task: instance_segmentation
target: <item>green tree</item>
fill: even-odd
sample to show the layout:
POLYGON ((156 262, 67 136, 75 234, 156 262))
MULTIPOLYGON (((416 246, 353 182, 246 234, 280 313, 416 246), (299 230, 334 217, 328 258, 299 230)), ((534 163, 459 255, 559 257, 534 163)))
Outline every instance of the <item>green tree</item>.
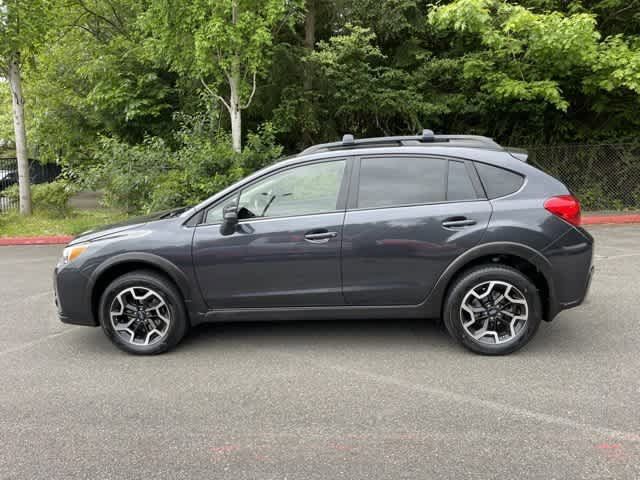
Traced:
POLYGON ((171 68, 180 75, 198 79, 206 91, 225 106, 229 114, 233 150, 241 152, 242 111, 250 106, 257 88, 257 77, 264 73, 269 61, 275 31, 294 21, 300 5, 300 0, 234 0, 215 2, 196 0, 189 2, 165 0, 153 0, 150 8, 144 17, 143 24, 150 36, 148 44, 157 59, 167 59, 171 68))
POLYGON ((638 106, 638 51, 621 36, 602 41, 602 35, 597 29, 596 16, 590 13, 575 13, 567 15, 556 11, 537 13, 530 9, 501 0, 457 0, 449 4, 435 8, 429 13, 428 22, 435 32, 448 40, 448 56, 456 58, 459 62, 461 77, 467 88, 474 90, 486 98, 485 110, 520 111, 539 116, 548 132, 556 127, 551 118, 560 118, 557 114, 574 116, 571 106, 596 110, 593 100, 603 93, 619 94, 621 90, 632 94, 630 100, 638 106))
POLYGON ((406 131, 417 131, 420 126, 420 117, 425 108, 423 96, 413 88, 411 76, 402 69, 389 66, 388 58, 375 43, 376 35, 366 28, 348 24, 343 34, 334 36, 327 42, 319 42, 317 51, 313 53, 312 58, 319 66, 325 80, 329 86, 325 94, 325 98, 330 98, 337 121, 338 130, 346 130, 359 135, 375 134, 380 131, 385 134, 391 134, 399 127, 406 131))
POLYGON ((32 212, 28 154, 24 107, 25 100, 23 95, 22 78, 22 71, 23 63, 33 55, 46 30, 49 25, 47 21, 48 4, 47 0, 1 0, 0 5, 0 73, 7 78, 11 93, 16 151, 18 166, 20 210, 21 214, 29 216, 32 212))
POLYGON ((99 139, 103 136, 115 137, 132 144, 141 143, 147 135, 169 137, 173 124, 172 116, 181 105, 180 93, 176 85, 176 75, 156 66, 155 62, 147 58, 141 44, 145 38, 136 25, 137 18, 144 11, 142 3, 129 0, 67 0, 57 4, 57 15, 66 19, 64 28, 49 32, 47 39, 34 62, 25 66, 29 77, 30 109, 30 134, 41 159, 61 161, 73 168, 92 160, 96 151, 104 145, 99 139))

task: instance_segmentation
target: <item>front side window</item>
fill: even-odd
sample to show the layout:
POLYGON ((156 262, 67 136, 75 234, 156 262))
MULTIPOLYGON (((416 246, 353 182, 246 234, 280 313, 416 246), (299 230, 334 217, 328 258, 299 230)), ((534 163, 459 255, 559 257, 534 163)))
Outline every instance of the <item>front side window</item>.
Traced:
POLYGON ((395 206, 443 202, 446 198, 445 192, 446 188, 447 160, 427 157, 373 157, 361 159, 361 163, 357 206, 361 208, 391 207, 395 206))
POLYGON ((345 159, 296 167, 271 176, 248 187, 241 192, 238 204, 238 219, 305 215, 337 211, 338 198, 344 175, 346 163, 345 159))

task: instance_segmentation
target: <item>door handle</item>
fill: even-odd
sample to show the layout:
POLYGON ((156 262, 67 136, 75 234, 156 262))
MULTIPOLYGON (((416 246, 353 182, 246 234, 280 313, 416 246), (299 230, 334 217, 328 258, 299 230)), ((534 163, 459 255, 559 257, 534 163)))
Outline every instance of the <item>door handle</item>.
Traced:
POLYGON ((460 228, 475 225, 477 221, 464 217, 452 217, 447 219, 442 222, 443 227, 448 228, 460 228))
POLYGON ((305 234, 304 239, 312 243, 325 243, 329 241, 329 239, 337 237, 337 232, 332 232, 325 230, 315 230, 305 234))

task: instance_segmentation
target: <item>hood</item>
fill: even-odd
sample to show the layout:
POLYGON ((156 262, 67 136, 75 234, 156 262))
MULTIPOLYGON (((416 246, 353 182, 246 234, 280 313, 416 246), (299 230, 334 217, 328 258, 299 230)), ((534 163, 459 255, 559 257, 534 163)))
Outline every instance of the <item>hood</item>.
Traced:
POLYGON ((111 224, 95 228, 81 233, 70 242, 70 245, 86 242, 90 242, 108 236, 132 229, 138 228, 148 223, 175 217, 179 215, 188 208, 181 207, 179 208, 157 212, 148 215, 133 217, 121 222, 115 224, 111 224))

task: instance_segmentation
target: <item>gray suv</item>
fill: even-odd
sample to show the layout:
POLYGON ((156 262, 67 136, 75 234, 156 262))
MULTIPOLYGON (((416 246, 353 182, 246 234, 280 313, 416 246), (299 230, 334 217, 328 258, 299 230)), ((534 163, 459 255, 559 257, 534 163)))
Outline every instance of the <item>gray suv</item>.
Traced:
POLYGON ((487 137, 435 134, 426 129, 422 135, 354 140, 349 134, 340 142, 317 145, 247 177, 196 206, 165 212, 82 234, 69 244, 55 270, 55 297, 62 322, 101 327, 114 344, 132 354, 156 354, 175 346, 192 326, 205 322, 252 320, 414 318, 441 319, 452 337, 470 350, 484 354, 509 354, 532 339, 542 320, 550 321, 562 310, 579 305, 586 296, 592 274, 593 237, 580 226, 580 203, 561 182, 526 163, 526 152, 505 149, 487 137))

